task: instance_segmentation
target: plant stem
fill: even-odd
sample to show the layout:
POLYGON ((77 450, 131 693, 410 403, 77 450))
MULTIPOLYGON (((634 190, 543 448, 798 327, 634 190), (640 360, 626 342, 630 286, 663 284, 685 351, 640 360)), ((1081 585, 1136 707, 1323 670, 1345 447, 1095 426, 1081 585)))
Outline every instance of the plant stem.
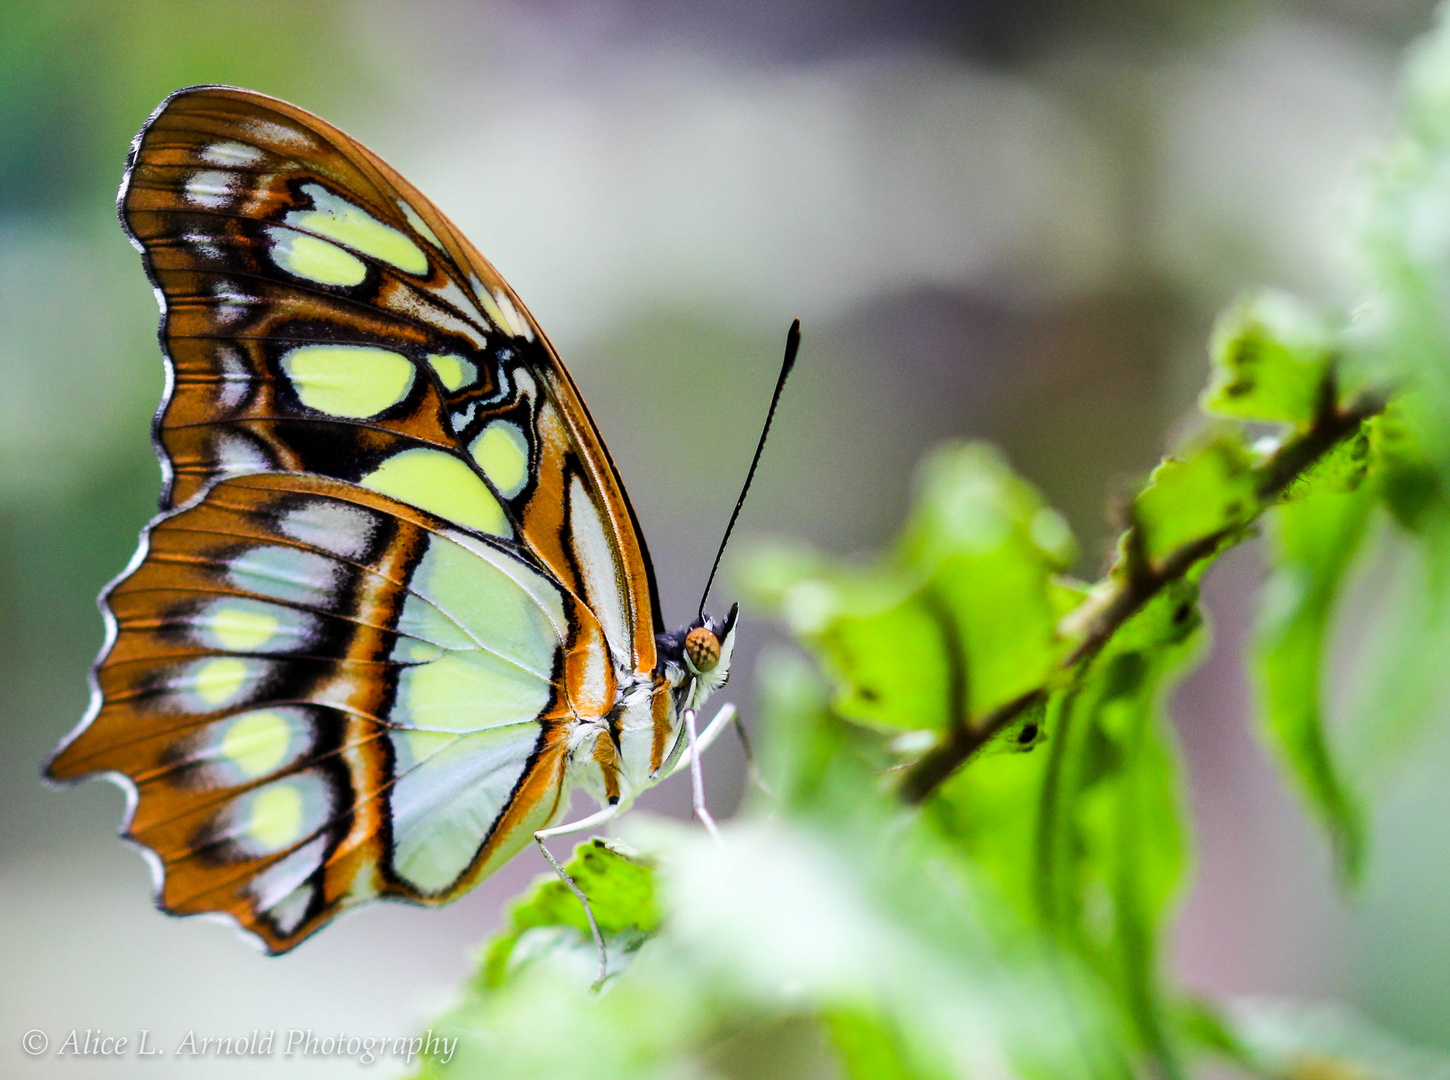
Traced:
POLYGON ((1335 405, 1332 380, 1328 380, 1324 404, 1310 427, 1284 444, 1259 467, 1258 506, 1249 520, 1224 527, 1186 543, 1155 564, 1145 557, 1139 525, 1130 521, 1124 539, 1122 572, 1107 577, 1093 592, 1097 598, 1089 601, 1096 609, 1079 644, 1068 655, 1058 673, 1049 682, 997 708, 977 722, 949 729, 938 743, 906 771, 899 787, 900 796, 909 803, 920 803, 976 753, 990 739, 1053 690, 1078 678, 1118 631, 1137 612, 1167 586, 1184 577, 1198 562, 1247 537, 1254 522, 1296 481, 1342 441, 1358 432, 1363 422, 1382 411, 1386 402, 1382 395, 1365 394, 1344 409, 1335 405))
POLYGON ((1046 698, 1046 688, 1037 688, 997 708, 977 723, 963 727, 952 726, 942 740, 909 768, 900 786, 900 795, 909 803, 919 803, 973 754, 1025 711, 1046 698))

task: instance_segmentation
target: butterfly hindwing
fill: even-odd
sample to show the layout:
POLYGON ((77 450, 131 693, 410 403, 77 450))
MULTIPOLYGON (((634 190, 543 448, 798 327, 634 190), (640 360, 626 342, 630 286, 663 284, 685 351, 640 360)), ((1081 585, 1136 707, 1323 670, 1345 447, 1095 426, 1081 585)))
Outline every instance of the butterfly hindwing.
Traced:
POLYGON ((223 480, 192 506, 159 518, 148 533, 144 559, 108 592, 115 640, 97 671, 99 706, 51 763, 50 774, 62 780, 104 770, 126 776, 137 791, 128 835, 154 853, 165 874, 158 901, 171 912, 225 911, 276 951, 285 950, 345 907, 380 894, 440 903, 467 888, 557 814, 568 720, 613 696, 603 632, 584 606, 504 544, 482 540, 383 495, 318 477, 267 474, 223 480))

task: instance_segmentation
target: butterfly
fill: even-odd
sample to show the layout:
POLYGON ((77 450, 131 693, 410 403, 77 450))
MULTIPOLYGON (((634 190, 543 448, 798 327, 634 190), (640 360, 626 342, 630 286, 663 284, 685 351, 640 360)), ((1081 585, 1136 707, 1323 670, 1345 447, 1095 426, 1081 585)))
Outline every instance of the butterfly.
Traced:
POLYGON ((164 479, 160 514, 146 526, 133 562, 101 595, 108 637, 93 672, 92 706, 45 766, 57 782, 108 774, 130 797, 121 835, 139 845, 154 867, 158 906, 171 914, 228 916, 273 955, 288 951, 346 909, 379 897, 440 905, 461 895, 561 818, 578 788, 602 804, 585 826, 615 814, 681 762, 698 707, 729 677, 737 609, 665 633, 649 554, 617 470, 566 368, 512 288, 430 201, 372 152, 336 128, 292 105, 245 89, 201 85, 170 95, 134 140, 118 199, 119 214, 156 290, 168 385, 153 428, 164 479))

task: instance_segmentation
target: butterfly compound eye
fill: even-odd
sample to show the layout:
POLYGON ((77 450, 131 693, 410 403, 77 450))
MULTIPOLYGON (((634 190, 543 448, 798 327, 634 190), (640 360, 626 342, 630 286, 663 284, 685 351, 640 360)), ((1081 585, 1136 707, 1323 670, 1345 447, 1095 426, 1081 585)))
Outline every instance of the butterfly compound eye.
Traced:
POLYGON ((686 637, 684 647, 690 662, 697 671, 702 673, 711 671, 717 666, 721 653, 721 645, 715 634, 708 627, 700 626, 690 631, 686 637))

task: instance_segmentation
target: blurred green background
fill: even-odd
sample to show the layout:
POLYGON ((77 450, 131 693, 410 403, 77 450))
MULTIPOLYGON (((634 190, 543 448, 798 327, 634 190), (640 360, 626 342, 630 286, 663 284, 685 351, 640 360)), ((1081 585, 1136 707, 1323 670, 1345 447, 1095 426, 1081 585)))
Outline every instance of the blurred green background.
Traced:
MULTIPOLYGON (((1356 295, 1345 209, 1356 171, 1393 126, 1398 54, 1431 18, 1423 0, 1168 3, 1151 0, 652 2, 47 2, 0 3, 0 716, 10 740, 0 761, 0 1052, 6 1076, 70 1076, 95 1066, 20 1053, 24 1030, 235 1034, 266 1027, 406 1035, 439 1011, 508 897, 545 866, 532 852, 443 912, 379 906, 354 915, 283 960, 263 960, 221 925, 167 919, 150 908, 147 868, 112 837, 124 799, 107 784, 50 792, 38 782, 39 761, 85 709, 87 666, 102 638, 93 596, 127 561, 159 486, 147 425, 162 386, 153 298, 112 205, 129 139, 164 95, 188 83, 229 82, 288 98, 350 131, 426 190, 508 277, 563 352, 613 450, 651 543, 670 624, 690 614, 759 426, 790 317, 802 317, 806 343, 740 534, 794 534, 846 554, 890 536, 906 507, 913 462, 950 434, 992 438, 1069 518, 1083 543, 1083 572, 1100 570, 1113 492, 1153 463, 1204 379, 1211 317, 1242 287, 1266 283, 1329 301, 1356 295)), ((1368 886, 1351 905, 1335 897, 1324 843, 1283 788, 1251 730, 1240 656, 1261 566, 1251 545, 1215 569, 1206 586, 1217 638, 1210 660, 1178 693, 1174 714, 1188 758, 1199 857, 1175 948, 1181 980, 1209 992, 1339 997, 1400 1034, 1450 1048, 1449 746, 1426 746, 1378 812, 1368 886)), ((707 771, 715 807, 728 811, 742 786, 738 751, 724 744, 707 771)), ((229 1075, 352 1075, 354 1062, 228 1063, 229 1075)), ((748 623, 731 695, 750 712, 752 661, 771 629, 748 623)), ((676 780, 643 801, 660 813, 687 811, 686 788, 676 780)), ((148 1076, 188 1066, 148 1061, 148 1076)))

